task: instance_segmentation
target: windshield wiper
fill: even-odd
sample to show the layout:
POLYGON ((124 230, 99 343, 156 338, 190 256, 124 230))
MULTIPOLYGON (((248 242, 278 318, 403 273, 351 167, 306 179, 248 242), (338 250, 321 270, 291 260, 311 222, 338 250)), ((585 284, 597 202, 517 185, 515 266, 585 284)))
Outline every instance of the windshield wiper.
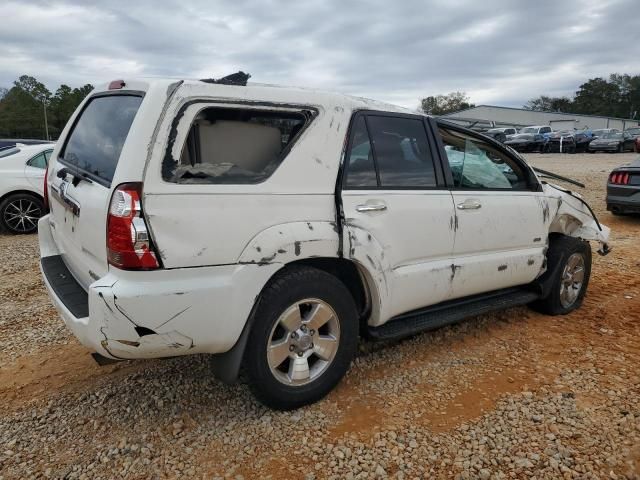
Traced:
POLYGON ((57 177, 61 179, 65 179, 67 175, 71 175, 73 178, 72 183, 74 187, 78 185, 81 181, 85 181, 91 184, 93 181, 85 174, 77 171, 75 172, 70 169, 66 167, 64 167, 57 172, 57 177))

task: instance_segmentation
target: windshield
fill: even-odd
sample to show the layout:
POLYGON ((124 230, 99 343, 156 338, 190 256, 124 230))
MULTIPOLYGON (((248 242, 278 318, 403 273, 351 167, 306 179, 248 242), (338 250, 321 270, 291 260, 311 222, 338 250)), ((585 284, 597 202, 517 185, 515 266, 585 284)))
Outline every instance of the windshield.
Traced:
POLYGON ((538 128, 536 127, 526 127, 521 130, 520 133, 524 133, 533 134, 538 133, 538 128))
POLYGON ((607 139, 621 139, 623 134, 611 132, 613 133, 608 133, 604 134, 602 138, 607 139))
POLYGON ((120 155, 131 126, 142 100, 141 96, 127 95, 111 95, 92 98, 84 108, 70 135, 60 156, 60 160, 67 165, 77 167, 92 176, 105 181, 110 184, 112 180, 120 155))
POLYGON ((632 128, 627 130, 628 133, 635 136, 636 135, 640 135, 640 128, 632 128))

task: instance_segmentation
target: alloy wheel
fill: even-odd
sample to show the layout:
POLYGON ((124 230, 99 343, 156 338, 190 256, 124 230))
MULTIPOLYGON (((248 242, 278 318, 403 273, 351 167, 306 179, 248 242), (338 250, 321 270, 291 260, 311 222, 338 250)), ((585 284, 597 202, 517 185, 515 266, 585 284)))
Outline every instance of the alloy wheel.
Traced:
POLYGON ((5 224, 13 231, 19 233, 26 233, 34 231, 37 227, 38 221, 42 213, 40 207, 33 201, 24 198, 17 199, 9 203, 5 208, 3 214, 5 224))
POLYGON ((329 304, 320 299, 308 298, 295 303, 285 310, 274 324, 269 337, 267 347, 267 358, 270 371, 279 382, 290 386, 300 386, 312 382, 324 373, 334 360, 340 340, 340 322, 338 316, 329 304))
POLYGON ((568 259, 563 270, 560 285, 560 303, 565 308, 569 308, 575 303, 579 296, 584 282, 585 268, 585 261, 583 256, 579 253, 573 253, 568 259))

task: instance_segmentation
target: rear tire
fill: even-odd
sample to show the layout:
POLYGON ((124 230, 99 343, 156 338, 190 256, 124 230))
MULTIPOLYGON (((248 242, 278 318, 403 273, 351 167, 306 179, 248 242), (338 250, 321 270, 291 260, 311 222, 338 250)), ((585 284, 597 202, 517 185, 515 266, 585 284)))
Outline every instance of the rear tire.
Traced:
POLYGON ((548 272, 553 272, 556 266, 560 265, 555 274, 555 278, 551 279, 551 291, 548 296, 533 303, 531 307, 538 311, 551 315, 563 315, 575 310, 581 306, 589 283, 592 257, 591 248, 588 242, 573 237, 561 236, 552 239, 547 256, 548 272))
POLYGON ((39 219, 44 213, 44 205, 42 200, 34 195, 23 193, 18 193, 7 196, 0 204, 0 228, 4 231, 14 234, 30 234, 37 231, 37 224, 39 219))
POLYGON ((276 276, 260 295, 246 349, 244 364, 250 388, 258 400, 269 407, 280 410, 290 410, 320 400, 334 388, 346 373, 357 350, 358 334, 358 317, 355 303, 348 289, 339 279, 321 270, 305 266, 288 268, 276 276))

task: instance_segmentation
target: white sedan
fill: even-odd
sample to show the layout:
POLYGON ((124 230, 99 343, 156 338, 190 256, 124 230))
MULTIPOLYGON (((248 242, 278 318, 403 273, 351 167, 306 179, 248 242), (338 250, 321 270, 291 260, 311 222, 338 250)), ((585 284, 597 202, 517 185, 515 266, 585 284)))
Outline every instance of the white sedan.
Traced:
POLYGON ((46 212, 43 197, 43 183, 48 161, 54 147, 53 143, 34 145, 26 145, 18 144, 14 147, 5 148, 0 150, 0 229, 15 234, 24 234, 36 232, 38 219, 46 212))

